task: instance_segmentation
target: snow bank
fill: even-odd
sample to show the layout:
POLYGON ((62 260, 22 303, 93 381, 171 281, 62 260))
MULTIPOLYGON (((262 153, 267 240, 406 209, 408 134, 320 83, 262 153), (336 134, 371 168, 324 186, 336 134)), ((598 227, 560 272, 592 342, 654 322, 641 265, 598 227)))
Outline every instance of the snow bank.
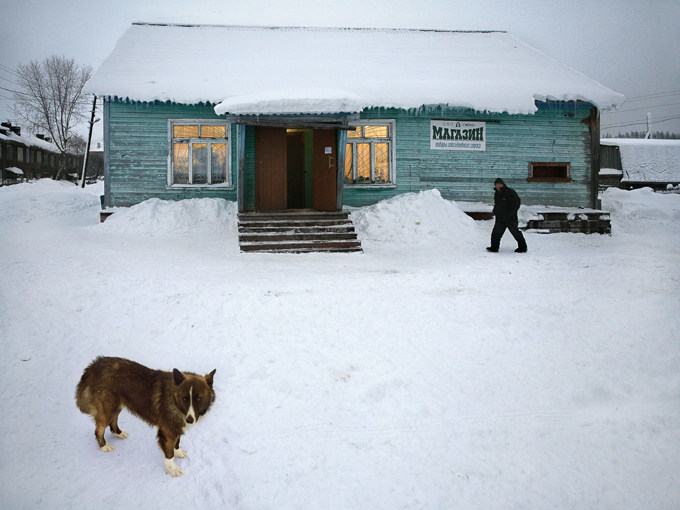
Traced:
POLYGON ((0 213, 3 219, 16 221, 29 222, 46 217, 70 214, 90 208, 99 204, 100 200, 98 196, 103 188, 103 184, 99 183, 93 186, 88 186, 88 191, 85 192, 72 183, 65 181, 55 181, 51 179, 41 179, 15 185, 0 187, 0 213))
POLYGON ((414 243, 430 240, 435 241, 445 239, 467 244, 479 241, 479 232, 473 219, 466 214, 453 202, 443 199, 439 191, 435 189, 416 193, 403 194, 353 212, 351 216, 361 240, 414 243))
POLYGON ((153 234, 158 233, 202 233, 236 231, 237 203, 215 198, 191 199, 176 201, 169 201, 153 198, 126 209, 119 209, 98 227, 103 231, 123 233, 153 234))
MULTIPOLYGON (((516 255, 511 237, 496 255, 484 251, 485 242, 459 250, 446 242, 414 244, 365 243, 364 254, 244 255, 230 234, 137 235, 160 228, 217 228, 235 216, 231 205, 208 200, 167 203, 152 201, 117 213, 99 226, 99 185, 84 191, 72 184, 44 181, 0 189, 0 375, 0 452, 0 503, 6 509, 117 509, 140 508, 385 510, 404 509, 680 509, 680 375, 679 310, 680 222, 637 219, 640 229, 625 236, 546 235, 527 233, 529 253, 516 255), (72 395, 85 366, 98 354, 124 356, 154 368, 207 372, 216 368, 214 408, 181 439, 190 455, 176 462, 187 473, 179 480, 166 475, 154 429, 124 411, 119 422, 131 435, 125 441, 105 434, 117 451, 103 454, 94 442, 92 420, 78 411, 72 395)), ((473 225, 435 191, 399 197, 354 213, 373 237, 417 239, 446 235, 460 240, 473 225)), ((620 214, 642 208, 678 211, 674 197, 646 191, 609 190, 604 198, 620 214)), ((474 224, 488 236, 492 221, 474 224)))
POLYGON ((680 222, 680 194, 668 194, 656 193, 650 188, 645 188, 629 191, 609 187, 602 195, 602 208, 611 213, 613 219, 617 220, 618 224, 624 225, 633 222, 640 222, 649 221, 660 224, 680 222))

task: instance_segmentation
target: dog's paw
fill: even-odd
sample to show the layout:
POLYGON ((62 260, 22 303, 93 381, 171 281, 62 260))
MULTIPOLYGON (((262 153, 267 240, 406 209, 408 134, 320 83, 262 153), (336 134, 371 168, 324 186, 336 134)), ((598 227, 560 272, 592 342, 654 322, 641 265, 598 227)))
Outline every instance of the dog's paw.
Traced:
POLYGON ((114 433, 114 436, 120 439, 125 439, 129 437, 129 433, 127 431, 123 430, 122 429, 120 433, 114 433))
POLYGON ((173 459, 165 459, 165 466, 166 472, 170 475, 174 477, 178 477, 183 475, 184 474, 181 468, 174 463, 173 459))
POLYGON ((174 450, 174 457, 181 458, 186 458, 188 454, 186 450, 181 448, 174 450))
POLYGON ((100 447, 100 451, 105 452, 113 452, 115 449, 111 444, 107 443, 105 445, 100 447))

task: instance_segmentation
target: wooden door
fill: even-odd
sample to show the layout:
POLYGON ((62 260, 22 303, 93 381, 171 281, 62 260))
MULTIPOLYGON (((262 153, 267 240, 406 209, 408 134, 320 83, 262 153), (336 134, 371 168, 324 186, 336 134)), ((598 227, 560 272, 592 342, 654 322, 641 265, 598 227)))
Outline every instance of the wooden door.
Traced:
POLYGON ((336 131, 329 129, 315 129, 313 132, 313 191, 314 209, 330 211, 337 209, 337 154, 336 131))
POLYGON ((287 133, 287 206, 291 209, 301 209, 306 207, 305 194, 305 160, 304 156, 305 150, 305 132, 294 131, 287 133))
POLYGON ((255 127, 255 206, 258 211, 287 209, 287 147, 286 130, 282 128, 255 127))

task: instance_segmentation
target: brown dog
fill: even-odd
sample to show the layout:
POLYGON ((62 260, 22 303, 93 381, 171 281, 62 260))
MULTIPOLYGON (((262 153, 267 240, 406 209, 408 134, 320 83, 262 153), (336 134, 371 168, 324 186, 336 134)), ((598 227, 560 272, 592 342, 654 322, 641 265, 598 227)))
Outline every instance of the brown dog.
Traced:
POLYGON ((171 372, 150 369, 140 364, 123 358, 105 357, 99 356, 86 368, 76 390, 77 407, 84 413, 93 416, 95 423, 95 436, 101 451, 110 452, 115 449, 103 438, 107 425, 115 436, 121 439, 127 438, 129 434, 118 426, 118 416, 124 407, 144 421, 158 429, 157 437, 159 445, 165 456, 165 468, 167 473, 173 476, 180 476, 184 473, 174 462, 173 457, 185 458, 188 452, 179 448, 180 438, 184 432, 208 411, 215 399, 213 388, 213 379, 216 369, 204 376, 175 369, 171 372))

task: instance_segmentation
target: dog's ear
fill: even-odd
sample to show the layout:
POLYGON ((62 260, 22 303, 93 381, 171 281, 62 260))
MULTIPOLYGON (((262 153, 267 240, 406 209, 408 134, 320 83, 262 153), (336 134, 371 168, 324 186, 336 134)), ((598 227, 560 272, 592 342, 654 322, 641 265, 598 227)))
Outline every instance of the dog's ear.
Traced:
POLYGON ((173 369, 173 374, 175 385, 179 385, 186 379, 184 375, 177 369, 173 369))
POLYGON ((216 369, 214 369, 214 370, 205 376, 206 381, 210 388, 211 387, 212 389, 213 384, 213 380, 216 369))

